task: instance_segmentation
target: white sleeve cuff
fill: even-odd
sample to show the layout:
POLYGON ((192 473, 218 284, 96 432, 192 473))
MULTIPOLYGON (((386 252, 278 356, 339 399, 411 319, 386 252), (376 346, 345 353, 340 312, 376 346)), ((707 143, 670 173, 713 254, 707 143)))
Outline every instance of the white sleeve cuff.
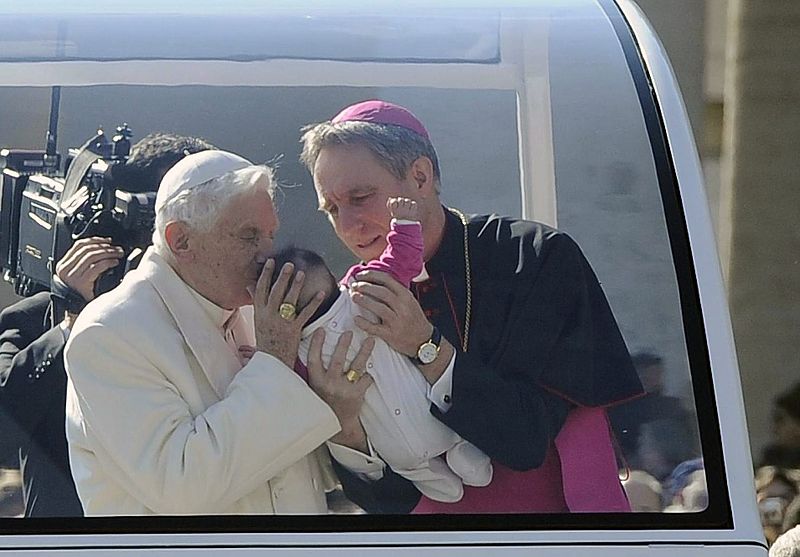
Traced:
POLYGON ((383 476, 384 469, 386 465, 377 455, 368 439, 367 443, 370 454, 368 455, 349 447, 328 441, 327 445, 333 458, 347 469, 355 474, 363 480, 372 481, 380 480, 383 476))
POLYGON ((452 378, 456 356, 455 352, 445 371, 436 382, 428 387, 428 398, 434 404, 444 413, 448 411, 452 405, 451 397, 452 395, 452 378))
POLYGON ((69 340, 69 337, 71 332, 71 328, 67 326, 66 322, 62 320, 59 324, 65 342, 69 340))
POLYGON ((398 225, 420 225, 421 227, 421 222, 416 220, 401 219, 393 218, 391 220, 391 224, 398 225))

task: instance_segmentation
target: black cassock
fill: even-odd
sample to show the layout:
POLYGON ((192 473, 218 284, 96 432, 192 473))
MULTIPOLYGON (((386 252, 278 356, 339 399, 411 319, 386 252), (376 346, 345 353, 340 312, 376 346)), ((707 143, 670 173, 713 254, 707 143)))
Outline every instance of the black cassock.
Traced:
MULTIPOLYGON (((458 216, 447 209, 443 240, 436 254, 426 264, 429 280, 411 286, 427 316, 457 350, 452 383, 452 406, 445 414, 431 404, 432 415, 498 462, 514 470, 530 470, 539 467, 572 406, 607 407, 642 395, 643 390, 618 327, 598 280, 576 243, 568 235, 538 223, 488 215, 470 217, 467 230, 470 265, 471 312, 467 351, 462 352, 467 294, 464 228, 458 216)), ((370 513, 409 513, 421 496, 412 483, 386 468, 383 479, 368 484, 334 463, 347 496, 370 513)))

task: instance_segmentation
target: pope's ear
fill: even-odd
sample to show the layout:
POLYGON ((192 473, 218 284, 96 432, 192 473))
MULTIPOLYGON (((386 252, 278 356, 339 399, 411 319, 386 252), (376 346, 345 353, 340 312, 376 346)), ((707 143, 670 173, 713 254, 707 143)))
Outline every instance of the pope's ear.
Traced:
POLYGON ((189 229, 185 222, 179 221, 174 221, 167 224, 165 230, 165 239, 168 247, 175 258, 179 260, 185 259, 191 255, 189 229))
POLYGON ((416 183, 418 187, 421 191, 426 193, 430 191, 435 193, 434 177, 433 162, 426 156, 419 156, 412 164, 410 170, 411 177, 416 183))

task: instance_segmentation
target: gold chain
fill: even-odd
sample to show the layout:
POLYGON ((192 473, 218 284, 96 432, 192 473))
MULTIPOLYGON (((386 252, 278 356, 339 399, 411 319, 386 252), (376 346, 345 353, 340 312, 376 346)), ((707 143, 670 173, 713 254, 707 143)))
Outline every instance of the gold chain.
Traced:
POLYGON ((459 217, 464 229, 463 243, 464 249, 465 271, 466 295, 466 302, 464 328, 464 332, 462 340, 462 351, 467 352, 469 336, 471 313, 471 268, 469 254, 469 249, 467 225, 467 218, 461 211, 455 208, 448 207, 449 210, 459 217))

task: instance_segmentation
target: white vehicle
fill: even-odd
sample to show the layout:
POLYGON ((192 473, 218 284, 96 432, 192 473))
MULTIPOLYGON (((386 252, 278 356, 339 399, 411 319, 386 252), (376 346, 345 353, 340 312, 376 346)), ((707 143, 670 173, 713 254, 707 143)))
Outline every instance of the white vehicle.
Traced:
POLYGON ((755 500, 742 395, 727 306, 697 152, 678 87, 662 45, 632 0, 528 0, 394 3, 389 1, 207 2, 196 1, 70 7, 53 2, 0 10, 0 146, 38 147, 43 143, 52 86, 61 86, 59 148, 76 147, 100 125, 129 124, 137 139, 154 130, 199 135, 224 148, 260 162, 284 154, 278 169, 283 188, 281 238, 299 243, 307 238, 342 271, 352 259, 318 211, 311 178, 298 162, 300 127, 327 119, 350 103, 377 97, 409 107, 426 125, 441 160, 444 202, 470 213, 492 212, 541 221, 568 232, 581 246, 599 278, 630 351, 656 353, 664 363, 664 393, 682 402, 694 417, 687 439, 649 439, 691 447, 690 437, 700 440, 696 453, 684 453, 701 464, 706 484, 694 504, 674 497, 649 512, 516 515, 403 515, 245 516, 63 519, 0 519, 0 542, 5 554, 34 555, 79 549, 82 554, 180 553, 193 555, 272 554, 316 555, 335 550, 352 555, 600 555, 763 556, 767 553, 755 500))

